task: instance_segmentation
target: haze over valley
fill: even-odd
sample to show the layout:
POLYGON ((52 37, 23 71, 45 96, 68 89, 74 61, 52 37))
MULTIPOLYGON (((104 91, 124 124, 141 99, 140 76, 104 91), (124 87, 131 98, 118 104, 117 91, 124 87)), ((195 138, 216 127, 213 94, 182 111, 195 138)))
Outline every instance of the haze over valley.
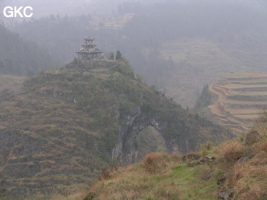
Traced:
MULTIPOLYGON (((121 4, 114 14, 102 15, 93 13, 89 11, 80 16, 52 15, 11 26, 12 30, 19 33, 25 39, 32 40, 50 52, 51 56, 57 59, 62 64, 73 59, 75 50, 80 46, 80 38, 87 34, 96 36, 98 45, 107 54, 118 49, 128 58, 136 73, 140 74, 146 82, 155 86, 161 90, 165 90, 168 95, 176 100, 185 107, 193 107, 196 100, 204 85, 212 83, 225 73, 234 72, 250 72, 265 73, 266 53, 266 3, 258 0, 252 3, 248 1, 232 1, 214 2, 204 0, 196 2, 188 1, 179 1, 152 3, 128 2, 121 4)), ((110 4, 98 2, 100 6, 110 4)), ((82 5, 78 1, 75 5, 82 5)))
POLYGON ((193 200, 214 199, 242 200, 246 199, 261 200, 267 198, 266 181, 267 137, 266 133, 267 77, 267 4, 264 0, 143 0, 0 0, 0 11, 7 7, 31 6, 33 10, 33 18, 10 18, 0 15, 0 200, 17 199, 29 200, 42 199, 71 199, 76 200, 121 199, 189 199, 193 200))

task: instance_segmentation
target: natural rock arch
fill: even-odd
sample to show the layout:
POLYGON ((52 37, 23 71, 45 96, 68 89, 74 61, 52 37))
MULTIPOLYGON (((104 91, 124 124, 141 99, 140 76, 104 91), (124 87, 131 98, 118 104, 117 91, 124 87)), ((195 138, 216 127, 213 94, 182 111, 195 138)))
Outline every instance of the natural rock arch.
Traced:
POLYGON ((153 118, 146 116, 145 114, 141 112, 140 108, 138 108, 136 114, 132 117, 130 117, 126 124, 122 126, 119 132, 117 139, 116 144, 112 152, 112 158, 113 160, 117 160, 120 164, 124 165, 136 162, 137 160, 137 153, 136 148, 134 144, 136 140, 137 135, 143 130, 149 126, 150 126, 156 129, 163 137, 166 144, 167 150, 168 152, 172 152, 177 148, 175 144, 175 142, 171 142, 171 140, 166 138, 164 133, 165 131, 166 124, 160 122, 153 118))

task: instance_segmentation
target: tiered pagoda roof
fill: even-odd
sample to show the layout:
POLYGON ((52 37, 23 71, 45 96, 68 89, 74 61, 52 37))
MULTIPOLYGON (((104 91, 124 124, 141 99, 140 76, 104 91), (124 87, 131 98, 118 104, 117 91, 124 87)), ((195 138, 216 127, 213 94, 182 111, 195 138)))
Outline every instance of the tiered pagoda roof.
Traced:
POLYGON ((96 44, 92 41, 94 41, 94 38, 90 37, 86 37, 85 39, 84 37, 84 42, 81 46, 83 47, 78 51, 76 52, 78 55, 78 59, 87 60, 99 59, 101 57, 102 51, 101 52, 98 48, 94 48, 96 47, 96 44))

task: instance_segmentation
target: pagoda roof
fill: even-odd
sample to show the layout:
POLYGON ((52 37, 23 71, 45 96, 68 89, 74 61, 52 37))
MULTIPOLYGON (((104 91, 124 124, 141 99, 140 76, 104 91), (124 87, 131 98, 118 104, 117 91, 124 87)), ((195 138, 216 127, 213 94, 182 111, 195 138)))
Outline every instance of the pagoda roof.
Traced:
POLYGON ((93 41, 95 39, 91 37, 87 37, 83 39, 86 41, 93 41))
POLYGON ((85 59, 89 59, 90 61, 90 59, 99 58, 99 57, 103 52, 97 48, 94 47, 97 46, 94 42, 93 44, 94 38, 90 37, 85 37, 84 40, 85 40, 83 44, 81 44, 82 48, 75 53, 78 53, 78 57, 81 56, 85 59))
POLYGON ((96 48, 92 49, 90 49, 88 51, 88 49, 81 48, 80 50, 75 53, 85 53, 92 54, 97 53, 101 53, 103 52, 96 48))
POLYGON ((83 46, 95 46, 97 45, 93 43, 85 44, 87 43, 84 43, 80 45, 83 46))

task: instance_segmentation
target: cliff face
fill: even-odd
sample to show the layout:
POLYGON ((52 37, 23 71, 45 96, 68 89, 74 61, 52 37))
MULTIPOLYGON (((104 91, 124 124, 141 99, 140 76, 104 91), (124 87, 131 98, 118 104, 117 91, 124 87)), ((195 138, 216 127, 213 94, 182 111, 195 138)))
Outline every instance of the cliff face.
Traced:
POLYGON ((139 133, 143 130, 149 126, 154 128, 161 134, 165 141, 168 153, 178 152, 183 153, 194 151, 198 149, 200 144, 210 140, 216 141, 221 141, 224 137, 231 136, 226 130, 224 134, 220 127, 215 125, 208 121, 201 119, 196 120, 193 116, 183 111, 182 110, 167 114, 168 119, 164 119, 161 115, 165 113, 160 113, 151 115, 141 110, 139 106, 136 109, 136 113, 130 117, 127 118, 127 122, 123 125, 121 127, 118 134, 115 146, 112 151, 112 158, 118 161, 123 164, 128 164, 133 163, 137 161, 138 152, 138 148, 136 148, 136 139, 139 133))
POLYGON ((154 89, 149 87, 136 78, 129 65, 125 60, 119 61, 93 61, 86 63, 75 61, 58 70, 50 70, 42 73, 25 81, 22 89, 14 95, 7 95, 0 101, 0 175, 1 179, 0 196, 10 196, 18 198, 35 194, 49 194, 56 192, 67 194, 85 187, 92 182, 101 168, 106 167, 114 162, 123 165, 136 162, 138 154, 142 153, 138 147, 137 137, 140 132, 148 127, 152 127, 163 137, 168 153, 179 151, 183 153, 197 149, 198 145, 208 140, 218 141, 231 135, 220 127, 195 115, 189 113, 173 101, 168 99, 161 93, 154 89))

